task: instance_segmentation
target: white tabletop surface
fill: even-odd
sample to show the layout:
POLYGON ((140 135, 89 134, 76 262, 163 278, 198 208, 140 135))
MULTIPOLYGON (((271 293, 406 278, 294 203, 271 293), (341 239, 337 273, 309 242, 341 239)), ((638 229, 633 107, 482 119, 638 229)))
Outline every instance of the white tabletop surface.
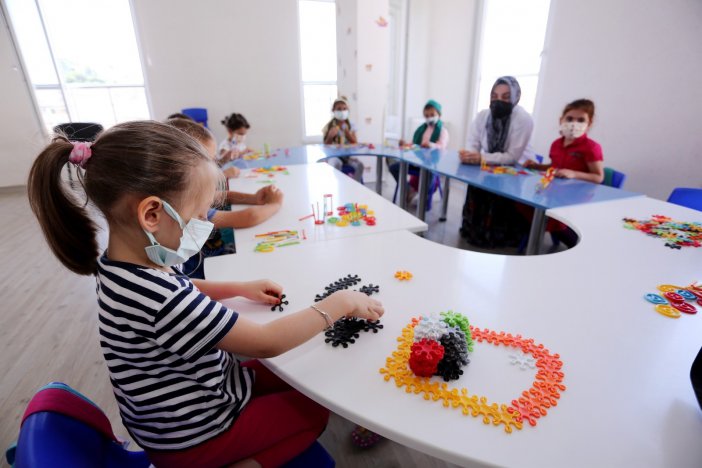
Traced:
MULTIPOLYGON (((244 170, 238 178, 229 180, 230 189, 247 193, 253 193, 265 186, 261 181, 272 180, 284 193, 285 198, 281 210, 268 220, 254 227, 235 230, 237 252, 253 250, 258 241, 254 235, 281 230, 305 230, 308 242, 312 242, 399 230, 408 230, 414 232, 424 232, 428 225, 406 211, 402 210, 381 196, 325 163, 313 163, 302 165, 287 166, 288 175, 278 173, 272 178, 262 175, 256 178, 246 178, 252 174, 250 169, 244 170), (375 212, 376 226, 367 226, 363 223, 359 226, 338 227, 332 224, 316 225, 311 217, 302 221, 298 219, 312 213, 311 205, 319 203, 320 212, 323 210, 324 194, 332 194, 335 216, 337 207, 347 203, 356 203, 367 206, 375 212)), ((233 210, 245 209, 248 205, 232 205, 233 210)), ((298 247, 292 246, 285 249, 298 247)))
MULTIPOLYGON (((633 199, 557 209, 551 213, 582 231, 582 242, 571 250, 557 254, 526 257, 494 255, 460 250, 436 244, 405 231, 308 244, 269 255, 250 253, 206 259, 206 277, 215 280, 241 280, 267 277, 282 284, 290 301, 286 313, 308 306, 325 285, 349 273, 360 275, 364 283, 381 284, 377 298, 385 303, 384 329, 377 334, 367 333, 347 349, 331 348, 320 335, 284 355, 267 361, 267 365, 301 391, 341 415, 398 442, 458 464, 539 467, 587 466, 624 467, 635 466, 702 467, 702 416, 690 384, 689 366, 702 345, 702 314, 671 319, 658 314, 642 297, 663 282, 684 285, 701 277, 702 248, 672 250, 663 246, 663 241, 622 227, 621 217, 645 218, 653 214, 664 214, 680 220, 700 221, 702 213, 646 198, 633 199), (396 346, 402 328, 415 316, 449 309, 466 314, 474 326, 531 337, 562 357, 566 389, 557 405, 533 427, 528 425, 508 436, 503 430, 421 398, 383 380, 379 370, 396 346), (415 275, 410 282, 400 282, 392 276, 397 269, 407 269, 415 275)), ((507 405, 532 383, 535 370, 521 370, 509 364, 510 349, 477 343, 464 375, 450 385, 507 405)), ((265 306, 234 298, 225 303, 246 316, 263 323, 280 316, 265 306)))

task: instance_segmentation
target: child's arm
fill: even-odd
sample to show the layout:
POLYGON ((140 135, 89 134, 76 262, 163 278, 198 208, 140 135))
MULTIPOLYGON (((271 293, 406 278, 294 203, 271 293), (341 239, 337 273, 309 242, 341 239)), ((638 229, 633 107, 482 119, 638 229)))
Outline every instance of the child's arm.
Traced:
MULTIPOLYGON (((235 324, 217 345, 222 350, 255 358, 268 358, 277 356, 307 341, 328 327, 328 323, 323 314, 310 307, 265 324, 259 324, 243 317, 239 316, 235 324)), ((352 316, 370 320, 377 320, 383 315, 384 311, 381 303, 359 292, 346 290, 335 293, 315 304, 317 308, 327 314, 331 323, 345 316, 352 316)))
POLYGON ((324 144, 332 144, 337 135, 339 131, 339 127, 336 123, 336 121, 333 121, 328 124, 326 128, 326 132, 324 136, 324 144))
POLYGON ((559 169, 555 172, 556 177, 582 180, 598 184, 602 183, 604 179, 604 167, 602 161, 596 161, 592 162, 587 162, 589 172, 584 172, 567 169, 559 169))
POLYGON ((279 211, 282 203, 267 203, 269 204, 252 206, 243 210, 231 211, 217 211, 211 220, 214 224, 216 228, 246 228, 255 226, 265 221, 279 211))
POLYGON ((245 193, 241 192, 233 191, 226 191, 226 200, 227 204, 243 204, 254 205, 259 204, 257 201, 256 194, 245 193))
POLYGON ((530 159, 528 159, 523 163, 523 167, 540 171, 548 170, 552 165, 553 164, 540 164, 530 159))
POLYGON ((246 282, 220 282, 196 279, 192 279, 193 284, 204 294, 214 300, 218 301, 223 299, 241 296, 255 301, 273 304, 277 304, 283 291, 281 286, 269 280, 262 280, 246 282))

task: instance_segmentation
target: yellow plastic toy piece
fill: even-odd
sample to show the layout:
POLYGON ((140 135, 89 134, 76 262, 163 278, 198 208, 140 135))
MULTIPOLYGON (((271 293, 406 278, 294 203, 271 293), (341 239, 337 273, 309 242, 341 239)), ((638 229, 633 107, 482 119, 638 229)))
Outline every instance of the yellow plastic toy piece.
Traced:
POLYGON ((665 316, 672 318, 676 318, 676 319, 681 317, 681 312, 669 305, 661 304, 657 304, 654 308, 657 312, 665 316))
POLYGON ((678 286, 668 284, 665 284, 657 286, 657 289, 662 292, 676 292, 681 289, 685 289, 685 288, 678 286))
POLYGON ((407 281, 412 279, 413 275, 408 271, 397 271, 394 276, 397 279, 401 281, 407 281))

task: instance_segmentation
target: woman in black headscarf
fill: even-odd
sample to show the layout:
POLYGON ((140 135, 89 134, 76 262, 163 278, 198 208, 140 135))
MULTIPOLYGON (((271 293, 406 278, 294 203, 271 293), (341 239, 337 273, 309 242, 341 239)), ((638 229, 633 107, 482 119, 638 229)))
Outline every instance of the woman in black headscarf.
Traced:
MULTIPOLYGON (((470 127, 465 149, 458 151, 461 162, 467 164, 495 164, 510 165, 528 159, 534 159, 530 144, 533 127, 533 119, 518 103, 521 96, 521 89, 516 79, 510 76, 504 76, 497 79, 491 90, 491 99, 490 108, 479 112, 470 127)), ((463 222, 460 234, 472 244, 485 247, 517 246, 528 227, 523 219, 515 210, 513 202, 480 189, 469 186, 463 213, 463 222)))

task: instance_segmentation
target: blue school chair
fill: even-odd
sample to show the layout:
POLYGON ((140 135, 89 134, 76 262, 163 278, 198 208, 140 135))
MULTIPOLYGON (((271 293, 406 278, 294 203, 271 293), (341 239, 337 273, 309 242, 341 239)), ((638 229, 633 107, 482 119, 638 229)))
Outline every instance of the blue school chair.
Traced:
POLYGON ((101 409, 86 397, 63 383, 54 382, 45 386, 38 391, 29 403, 22 420, 18 443, 8 450, 6 456, 8 463, 15 468, 49 466, 73 467, 146 468, 151 464, 143 451, 132 452, 127 450, 114 434, 109 421, 101 409))
POLYGON ((199 123, 203 124, 208 129, 208 113, 206 108, 186 108, 181 110, 181 112, 194 120, 199 123))
POLYGON ((668 198, 667 202, 690 208, 695 210, 702 211, 702 189, 694 188, 684 188, 680 187, 674 189, 668 198))
POLYGON ((608 167, 604 167, 604 178, 602 184, 608 186, 615 188, 622 188, 627 176, 624 173, 608 167))
MULTIPOLYGON (((100 467, 109 468, 147 468, 151 465, 144 451, 128 451, 113 433, 109 420, 98 406, 82 394, 63 383, 52 382, 39 390, 30 401, 23 416, 18 442, 7 449, 6 456, 7 463, 14 468, 29 468, 51 466, 59 467, 86 468, 100 467)), ((311 446, 284 466, 286 468, 300 468, 307 467, 334 468, 335 463, 332 457, 318 442, 314 442, 311 446)))

